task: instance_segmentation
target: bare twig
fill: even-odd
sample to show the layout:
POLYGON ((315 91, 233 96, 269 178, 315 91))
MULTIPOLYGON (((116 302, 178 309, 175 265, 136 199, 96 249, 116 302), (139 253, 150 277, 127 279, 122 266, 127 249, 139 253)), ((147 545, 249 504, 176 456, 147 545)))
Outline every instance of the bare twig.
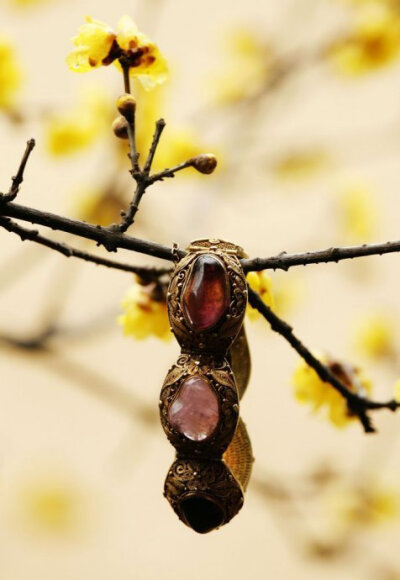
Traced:
POLYGON ((362 257, 400 252, 400 241, 389 241, 389 242, 374 244, 364 244, 360 246, 340 247, 334 247, 319 251, 302 253, 289 255, 284 252, 276 256, 265 258, 244 259, 241 261, 243 269, 247 272, 252 271, 260 271, 266 269, 278 269, 287 270, 291 267, 295 266, 313 264, 335 262, 362 257))
POLYGON ((156 122, 156 126, 152 142, 150 149, 144 168, 144 173, 148 176, 150 172, 153 161, 159 142, 162 133, 164 129, 166 124, 164 119, 160 119, 156 122))
POLYGON ((25 168, 28 161, 29 157, 35 146, 35 139, 29 139, 26 145, 26 148, 16 175, 12 179, 12 184, 7 194, 0 194, 0 203, 12 201, 17 197, 20 187, 23 181, 25 168))
POLYGON ((193 166, 194 159, 192 158, 175 166, 171 168, 167 168, 161 171, 150 176, 148 180, 150 185, 157 181, 161 181, 165 178, 174 178, 176 173, 182 170, 193 166))
MULTIPOLYGON (((45 212, 13 203, 0 204, 0 215, 6 216, 51 228, 52 229, 66 232, 87 239, 95 241, 100 245, 104 246, 109 252, 115 252, 119 248, 127 249, 151 256, 170 261, 173 259, 173 249, 151 241, 143 240, 113 231, 108 228, 100 226, 96 226, 82 221, 63 217, 47 212, 45 212)), ((187 253, 182 250, 177 250, 178 254, 181 259, 187 253)))
POLYGON ((285 338, 285 339, 317 374, 322 381, 329 383, 342 395, 347 402, 350 413, 357 416, 362 424, 366 433, 376 432, 367 411, 383 409, 387 409, 395 412, 400 406, 394 399, 384 402, 377 402, 361 396, 355 392, 350 391, 346 386, 329 368, 319 361, 303 343, 294 335, 293 330, 288 324, 277 316, 263 301, 260 296, 249 287, 249 301, 252 307, 256 308, 270 324, 271 328, 285 338))
POLYGON ((169 273, 171 269, 165 268, 155 268, 144 266, 136 266, 129 264, 121 263, 108 259, 97 256, 91 254, 72 247, 62 242, 58 242, 43 236, 36 230, 29 229, 25 228, 8 218, 0 217, 0 226, 8 231, 16 234, 20 237, 22 241, 29 240, 54 250, 62 254, 66 257, 73 257, 102 266, 136 274, 146 279, 157 279, 164 274, 169 273))

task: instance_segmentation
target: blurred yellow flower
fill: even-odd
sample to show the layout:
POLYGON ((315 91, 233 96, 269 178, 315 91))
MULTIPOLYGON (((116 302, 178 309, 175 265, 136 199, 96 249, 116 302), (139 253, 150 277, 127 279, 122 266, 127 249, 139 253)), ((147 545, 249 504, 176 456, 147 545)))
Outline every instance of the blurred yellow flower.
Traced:
POLYGON ((17 93, 21 86, 22 82, 22 69, 13 46, 5 37, 0 36, 0 109, 9 110, 14 106, 17 93))
POLYGON ((257 38, 255 34, 248 30, 241 28, 233 30, 228 36, 226 50, 228 58, 223 70, 212 81, 213 93, 213 98, 217 103, 222 105, 235 103, 259 93, 265 85, 273 65, 273 54, 269 45, 257 38))
POLYGON ((274 277, 274 288, 273 292, 274 300, 274 311, 281 316, 286 315, 299 307, 304 298, 305 292, 305 285, 301 276, 285 273, 282 277, 278 275, 274 277))
MULTIPOLYGON (((246 279, 251 289, 258 293, 266 305, 273 309, 275 306, 274 297, 272 289, 272 282, 270 277, 266 271, 261 271, 257 272, 248 272, 246 279)), ((246 313, 251 320, 256 320, 261 317, 260 313, 254 308, 248 305, 246 313)))
POLYGON ((392 520, 399 516, 400 498, 398 493, 393 489, 387 486, 378 485, 371 483, 368 485, 357 485, 343 484, 337 486, 330 491, 329 498, 329 503, 334 515, 334 519, 341 525, 356 525, 364 528, 378 525, 392 520))
POLYGON ((394 398, 399 404, 400 402, 400 379, 399 379, 395 382, 394 391, 394 398))
POLYGON ((380 359, 389 358, 393 356, 395 352, 396 335, 394 322, 392 317, 387 314, 380 312, 373 312, 365 315, 358 323, 355 330, 355 335, 356 345, 360 352, 367 357, 374 359, 380 359))
MULTIPOLYGON (((302 404, 307 404, 311 405, 313 411, 317 411, 323 408, 325 409, 329 420, 337 427, 341 428, 347 426, 353 419, 348 410, 347 404, 344 398, 328 383, 323 382, 312 368, 308 366, 306 362, 301 359, 293 375, 292 380, 295 398, 302 404)), ((331 359, 327 356, 323 355, 318 355, 318 359, 323 363, 328 366, 333 373, 346 385, 348 389, 363 395, 371 392, 372 386, 370 380, 366 378, 360 369, 331 359)))
POLYGON ((362 5, 357 13, 355 26, 353 32, 346 38, 338 42, 330 48, 329 52, 332 62, 341 73, 351 76, 363 75, 388 65, 395 61, 400 55, 400 17, 399 13, 391 9, 388 4, 381 2, 370 2, 362 5))
POLYGON ((67 63, 71 70, 78 72, 86 72, 94 68, 108 65, 114 62, 120 68, 120 60, 129 67, 131 75, 135 76, 146 90, 153 88, 167 79, 168 70, 166 61, 156 45, 145 35, 139 31, 136 25, 129 16, 124 16, 120 19, 116 32, 106 24, 90 17, 86 17, 86 23, 79 28, 78 35, 72 39, 76 47, 67 57, 67 63))
POLYGON ((19 509, 23 524, 32 530, 49 535, 67 535, 76 531, 79 525, 82 514, 82 499, 77 490, 66 482, 51 479, 42 481, 33 481, 25 485, 20 494, 20 504, 19 509))
POLYGON ((109 187, 105 188, 90 186, 78 189, 72 197, 73 205, 73 213, 80 219, 96 225, 107 226, 119 220, 121 210, 125 207, 126 203, 121 192, 116 188, 109 187))
POLYGON ((91 145, 96 142, 103 132, 109 129, 110 111, 110 105, 100 88, 92 88, 83 92, 77 104, 73 109, 66 112, 54 115, 48 120, 45 128, 46 134, 46 143, 48 151, 55 156, 60 156, 74 154, 91 145))
POLYGON ((319 172, 326 168, 328 164, 328 156, 324 151, 316 149, 306 149, 283 155, 275 160, 272 166, 272 171, 277 178, 287 181, 295 181, 296 183, 301 179, 309 179, 319 172))
POLYGON ((172 336, 169 323, 165 296, 160 287, 157 283, 152 283, 144 286, 139 283, 137 278, 126 294, 122 302, 123 314, 119 316, 118 322, 123 328, 123 333, 139 340, 154 336, 164 340, 170 340, 172 336))
POLYGON ((343 188, 338 197, 338 202, 339 218, 342 231, 345 238, 349 243, 361 243, 369 241, 377 233, 379 224, 379 213, 378 206, 371 192, 364 183, 354 183, 343 188))
POLYGON ((34 6, 48 2, 48 0, 10 0, 10 4, 17 6, 18 8, 22 8, 34 6))

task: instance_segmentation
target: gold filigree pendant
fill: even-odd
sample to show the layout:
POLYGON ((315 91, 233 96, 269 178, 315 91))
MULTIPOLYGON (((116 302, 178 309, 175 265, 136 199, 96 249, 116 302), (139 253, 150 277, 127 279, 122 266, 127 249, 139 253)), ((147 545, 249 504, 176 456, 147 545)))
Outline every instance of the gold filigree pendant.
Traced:
POLYGON ((198 240, 189 246, 188 253, 176 266, 172 276, 167 296, 168 312, 172 331, 181 347, 181 355, 168 373, 161 391, 160 402, 160 415, 162 427, 177 453, 176 458, 167 475, 164 492, 167 499, 178 516, 184 523, 199 533, 206 533, 227 523, 238 513, 243 504, 243 495, 249 481, 253 459, 250 440, 244 424, 239 416, 239 402, 247 386, 250 370, 250 357, 243 324, 247 301, 247 289, 245 277, 238 258, 246 256, 241 248, 231 243, 218 240, 198 240))

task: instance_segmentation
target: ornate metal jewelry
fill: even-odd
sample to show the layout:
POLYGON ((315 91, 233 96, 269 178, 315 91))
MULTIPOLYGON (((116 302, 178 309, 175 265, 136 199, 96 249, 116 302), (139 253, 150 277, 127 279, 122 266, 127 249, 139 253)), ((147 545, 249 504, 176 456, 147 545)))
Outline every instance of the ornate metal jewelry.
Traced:
POLYGON ((252 461, 251 445, 245 426, 239 418, 239 401, 247 385, 250 369, 250 358, 243 323, 247 302, 247 286, 239 258, 244 256, 243 250, 236 245, 218 240, 201 240, 192 243, 188 249, 188 254, 177 264, 171 280, 167 296, 168 312, 172 330, 181 347, 181 355, 168 373, 161 391, 160 402, 161 423, 168 438, 177 451, 177 457, 170 469, 165 484, 165 496, 181 520, 197 532, 206 533, 230 521, 242 507, 243 495, 250 477, 252 461))

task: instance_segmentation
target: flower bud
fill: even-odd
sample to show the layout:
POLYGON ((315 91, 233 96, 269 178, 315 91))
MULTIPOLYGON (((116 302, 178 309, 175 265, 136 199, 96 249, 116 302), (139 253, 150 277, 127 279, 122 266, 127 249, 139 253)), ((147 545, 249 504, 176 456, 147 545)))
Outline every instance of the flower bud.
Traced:
POLYGON ((123 139, 128 139, 128 124, 127 120, 123 117, 122 116, 118 116, 113 122, 112 124, 112 128, 114 133, 118 138, 123 139))
POLYGON ((133 121, 135 113, 136 107, 136 102, 133 96, 127 93, 120 96, 117 101, 117 108, 120 114, 126 119, 131 122, 133 121))
POLYGON ((212 154, 202 154, 193 158, 192 166, 198 171, 203 174, 212 174, 215 169, 217 165, 217 158, 212 154))

